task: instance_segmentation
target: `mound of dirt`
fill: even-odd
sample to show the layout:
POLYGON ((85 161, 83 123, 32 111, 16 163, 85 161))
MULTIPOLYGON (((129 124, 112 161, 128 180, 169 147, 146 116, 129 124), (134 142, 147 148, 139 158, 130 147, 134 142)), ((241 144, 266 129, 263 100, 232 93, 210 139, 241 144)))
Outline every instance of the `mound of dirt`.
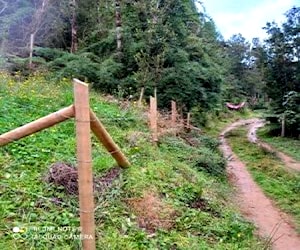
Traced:
MULTIPOLYGON (((50 166, 49 172, 45 178, 47 182, 52 183, 56 186, 64 187, 65 191, 69 194, 74 195, 78 195, 78 172, 76 168, 70 164, 61 162, 57 162, 50 166)), ((106 172, 103 176, 99 177, 94 177, 94 192, 102 193, 106 191, 112 184, 115 179, 120 175, 121 169, 118 167, 113 167, 106 172)))

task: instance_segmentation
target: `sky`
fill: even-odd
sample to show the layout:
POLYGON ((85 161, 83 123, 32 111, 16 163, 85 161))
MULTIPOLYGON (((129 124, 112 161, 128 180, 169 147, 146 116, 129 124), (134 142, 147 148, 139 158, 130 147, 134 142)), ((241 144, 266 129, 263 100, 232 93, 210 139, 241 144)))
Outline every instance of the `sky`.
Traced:
MULTIPOLYGON (((265 23, 274 21, 279 24, 283 22, 285 19, 284 13, 293 7, 293 6, 300 7, 300 0, 201 0, 206 8, 206 13, 211 16, 215 23, 219 32, 223 35, 224 39, 229 39, 234 34, 241 33, 248 41, 252 41, 252 38, 257 37, 263 39, 267 37, 266 33, 262 28, 267 24, 265 23)), ((199 10, 202 10, 201 6, 199 10)))

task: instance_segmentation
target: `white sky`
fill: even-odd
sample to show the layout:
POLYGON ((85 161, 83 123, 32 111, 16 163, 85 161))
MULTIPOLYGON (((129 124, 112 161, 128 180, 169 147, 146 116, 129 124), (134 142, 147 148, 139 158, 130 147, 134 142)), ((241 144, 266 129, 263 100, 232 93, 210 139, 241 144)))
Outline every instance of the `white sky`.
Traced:
POLYGON ((230 38, 234 34, 241 33, 247 40, 251 41, 253 37, 258 37, 262 39, 266 38, 267 34, 262 28, 269 22, 275 21, 279 24, 285 20, 284 13, 294 6, 299 7, 300 5, 300 0, 202 0, 203 3, 206 9, 207 14, 212 17, 217 27, 217 28, 226 40, 230 38))

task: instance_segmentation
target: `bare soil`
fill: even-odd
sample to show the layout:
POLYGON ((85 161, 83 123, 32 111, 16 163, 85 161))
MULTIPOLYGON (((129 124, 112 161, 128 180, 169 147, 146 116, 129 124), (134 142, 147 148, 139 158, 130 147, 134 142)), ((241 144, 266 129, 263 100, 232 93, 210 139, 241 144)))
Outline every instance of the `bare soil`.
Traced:
MULTIPOLYGON (((236 198, 236 202, 244 216, 254 223, 257 228, 257 233, 263 238, 267 239, 274 250, 300 250, 300 237, 296 231, 291 218, 286 214, 278 209, 269 198, 267 198, 257 184, 256 184, 247 170, 245 164, 238 159, 228 144, 225 137, 226 133, 240 126, 244 126, 256 124, 257 127, 262 120, 254 119, 250 119, 248 120, 242 120, 234 123, 224 129, 220 135, 221 144, 220 148, 223 154, 228 161, 227 172, 230 177, 230 180, 236 188, 237 195, 236 198)), ((254 132, 251 136, 255 136, 256 136, 254 132)), ((256 137, 253 138, 256 142, 256 137)))

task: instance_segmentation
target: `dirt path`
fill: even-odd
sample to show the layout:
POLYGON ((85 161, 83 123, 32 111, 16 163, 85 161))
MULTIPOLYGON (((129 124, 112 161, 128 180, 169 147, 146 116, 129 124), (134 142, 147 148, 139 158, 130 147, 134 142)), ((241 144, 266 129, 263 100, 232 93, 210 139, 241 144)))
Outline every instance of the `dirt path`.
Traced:
POLYGON ((243 214, 256 225, 258 233, 262 238, 271 238, 272 245, 272 249, 277 250, 300 250, 300 237, 296 232, 291 219, 288 215, 282 212, 276 207, 275 207, 270 199, 266 197, 260 188, 253 180, 246 168, 245 164, 239 160, 237 156, 232 151, 225 138, 225 134, 239 126, 246 126, 257 122, 257 119, 252 119, 250 120, 244 120, 236 122, 224 129, 220 136, 221 145, 220 147, 226 159, 228 159, 228 164, 227 171, 233 184, 234 184, 237 190, 237 202, 243 214))
POLYGON ((268 144, 259 140, 257 137, 256 133, 257 129, 264 126, 264 121, 260 119, 256 119, 253 123, 249 124, 248 140, 251 142, 256 143, 261 147, 266 150, 266 151, 275 153, 278 158, 283 162, 286 167, 297 171, 300 171, 300 162, 298 162, 291 157, 283 153, 278 151, 268 144))

